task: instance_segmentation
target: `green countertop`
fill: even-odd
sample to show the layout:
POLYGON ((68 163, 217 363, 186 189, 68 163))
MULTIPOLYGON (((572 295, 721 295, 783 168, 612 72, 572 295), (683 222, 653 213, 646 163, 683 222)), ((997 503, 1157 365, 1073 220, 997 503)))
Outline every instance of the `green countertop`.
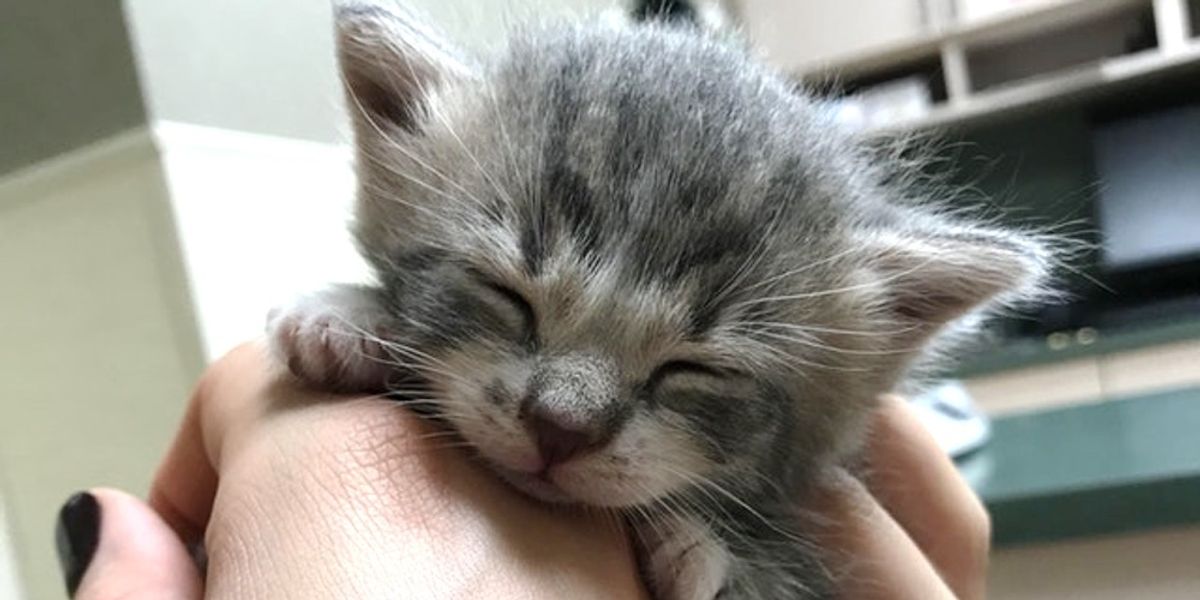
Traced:
POLYGON ((960 467, 992 512, 995 544, 1004 545, 1128 531, 1187 523, 1200 523, 1200 389, 1186 389, 997 419, 993 422, 993 438, 983 449, 959 461, 960 467))
POLYGON ((1156 345, 1200 338, 1200 319, 1190 318, 1133 328, 1111 330, 1105 329, 1095 330, 1095 339, 1087 344, 1072 343, 1061 349, 1051 349, 1045 339, 1025 339, 1008 341, 981 351, 965 359, 952 373, 953 378, 966 378, 999 372, 1010 369, 1049 364, 1056 362, 1127 351, 1156 345))

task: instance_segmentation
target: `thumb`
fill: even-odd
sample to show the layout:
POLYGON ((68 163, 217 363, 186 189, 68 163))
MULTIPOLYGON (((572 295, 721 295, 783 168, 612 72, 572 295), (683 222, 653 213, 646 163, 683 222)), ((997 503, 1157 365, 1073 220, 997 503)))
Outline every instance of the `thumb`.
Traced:
POLYGON ((201 598, 203 588, 197 569, 184 546, 158 514, 137 498, 116 490, 98 489, 72 496, 61 509, 56 532, 56 543, 68 593, 77 600, 193 600, 201 598))

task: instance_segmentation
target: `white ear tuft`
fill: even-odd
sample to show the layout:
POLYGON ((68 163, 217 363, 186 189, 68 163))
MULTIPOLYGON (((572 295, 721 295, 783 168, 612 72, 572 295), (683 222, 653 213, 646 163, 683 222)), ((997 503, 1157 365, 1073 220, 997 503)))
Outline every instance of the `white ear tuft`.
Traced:
POLYGON ((361 133, 389 126, 412 131, 418 128, 422 105, 429 93, 453 79, 467 76, 468 70, 443 39, 396 3, 388 0, 342 0, 335 3, 335 15, 339 61, 344 78, 349 105, 361 133))
POLYGON ((1009 303, 1029 298, 1039 293, 1049 270, 1050 253, 1043 245, 1031 238, 1005 231, 976 228, 959 227, 916 232, 868 234, 862 240, 866 253, 866 264, 886 294, 889 309, 902 319, 936 328, 988 303, 1009 303))

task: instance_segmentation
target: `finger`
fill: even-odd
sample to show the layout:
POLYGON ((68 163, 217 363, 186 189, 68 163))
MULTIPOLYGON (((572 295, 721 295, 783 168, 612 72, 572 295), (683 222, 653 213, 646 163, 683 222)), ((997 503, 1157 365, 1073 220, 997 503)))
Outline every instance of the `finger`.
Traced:
POLYGON ((840 571, 835 573, 840 597, 859 600, 953 600, 955 596, 916 543, 860 483, 845 473, 818 494, 816 507, 826 525, 818 527, 818 538, 824 547, 836 549, 840 571))
POLYGON ((73 496, 63 508, 56 533, 60 558, 69 594, 78 600, 189 600, 201 598, 203 591, 197 570, 183 544, 158 514, 140 500, 117 490, 98 489, 73 496))
POLYGON ((264 366, 262 344, 245 344, 235 349, 212 365, 204 374, 194 390, 179 430, 156 474, 149 493, 149 502, 186 543, 196 543, 201 540, 211 512, 218 479, 217 475, 221 454, 227 445, 232 428, 245 429, 254 426, 254 414, 265 409, 254 400, 262 398, 254 392, 269 383, 273 375, 264 366))
POLYGON ((149 503, 162 517, 181 539, 190 544, 198 543, 202 537, 211 509, 217 481, 215 472, 203 443, 197 393, 193 398, 177 434, 155 476, 148 495, 149 503))
POLYGON ((922 550, 960 599, 984 598, 990 538, 990 520, 983 505, 961 476, 949 457, 902 399, 889 395, 884 398, 875 421, 868 450, 871 467, 868 483, 873 493, 886 510, 922 550))

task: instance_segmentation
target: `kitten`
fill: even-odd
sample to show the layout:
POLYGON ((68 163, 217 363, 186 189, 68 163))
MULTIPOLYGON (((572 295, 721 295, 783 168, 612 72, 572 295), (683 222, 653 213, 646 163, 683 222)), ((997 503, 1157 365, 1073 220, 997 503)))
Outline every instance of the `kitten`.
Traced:
POLYGON ((354 119, 359 187, 354 234, 378 278, 376 285, 331 287, 272 315, 268 327, 274 350, 300 379, 337 390, 425 395, 407 401, 455 429, 499 475, 535 498, 614 509, 625 516, 636 537, 648 585, 660 600, 828 598, 834 585, 794 506, 821 469, 851 458, 863 441, 866 418, 879 394, 895 388, 954 321, 1035 292, 1048 266, 1047 250, 1035 238, 954 217, 917 199, 895 168, 830 121, 829 112, 740 48, 693 28, 658 24, 546 26, 516 32, 505 52, 471 63, 418 21, 391 3, 348 1, 337 6, 338 51, 354 119))

